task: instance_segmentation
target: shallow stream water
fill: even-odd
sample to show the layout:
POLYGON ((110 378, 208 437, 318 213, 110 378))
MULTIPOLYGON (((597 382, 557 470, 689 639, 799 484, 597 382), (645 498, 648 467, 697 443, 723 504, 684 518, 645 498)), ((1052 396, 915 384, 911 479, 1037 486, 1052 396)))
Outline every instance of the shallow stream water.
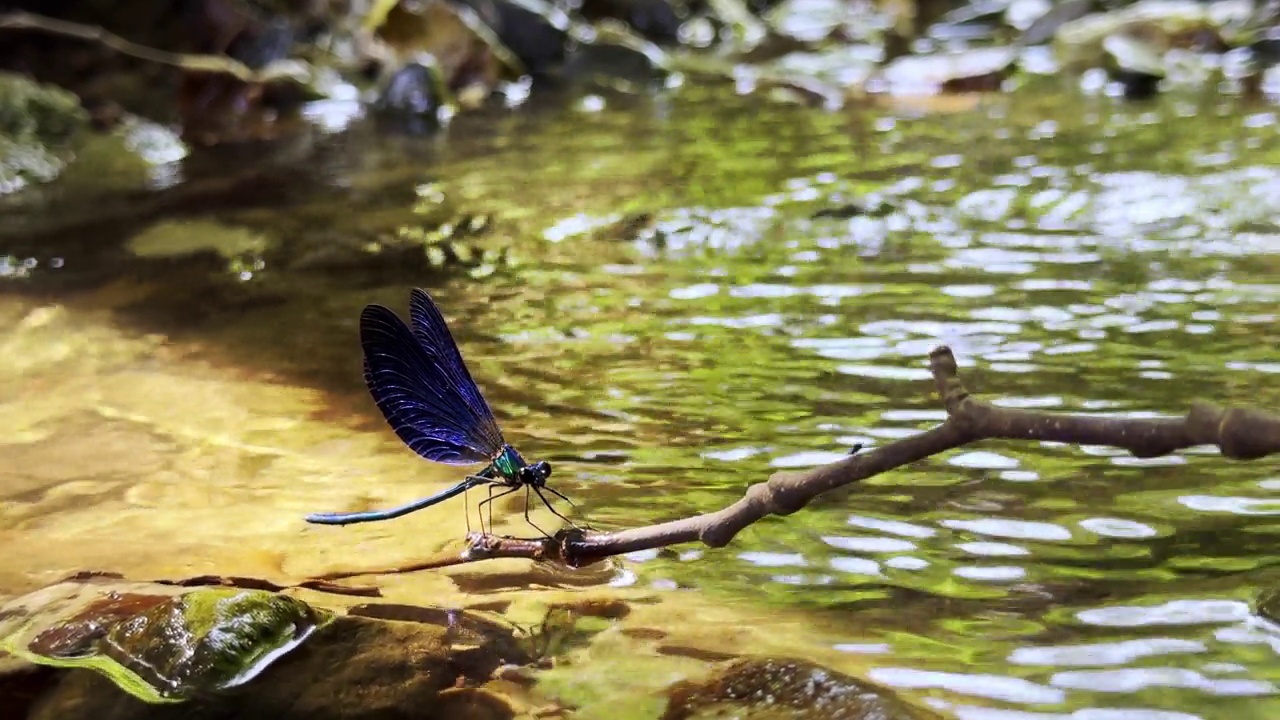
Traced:
MULTIPOLYGON (((306 512, 384 507, 444 488, 459 471, 418 460, 391 434, 362 387, 357 329, 360 307, 376 301, 405 314, 410 286, 426 287, 445 311, 468 363, 514 446, 555 466, 554 483, 598 529, 625 528, 718 509, 776 469, 812 466, 928 428, 945 418, 925 366, 932 347, 950 345, 970 389, 1006 407, 1105 414, 1182 415, 1194 399, 1280 410, 1280 129, 1275 108, 1212 95, 1127 104, 1058 87, 973 100, 865 106, 830 114, 693 89, 651 98, 610 96, 599 113, 572 106, 460 117, 442 139, 382 133, 370 119, 282 144, 204 154, 117 182, 108 174, 10 205, 0 253, 12 255, 0 288, 0 593, 20 593, 82 569, 116 570, 138 579, 206 574, 299 578, 332 570, 398 566, 460 541, 466 529, 460 501, 386 523, 338 528, 305 525, 306 512), (494 227, 482 242, 507 247, 515 263, 484 277, 347 263, 290 264, 326 242, 373 242, 429 194, 443 193, 454 212, 489 214, 494 227), (128 241, 159 222, 191 223, 190 233, 255 235, 230 258, 139 257, 128 241)), ((771 652, 811 658, 908 693, 965 720, 1280 718, 1280 635, 1252 611, 1259 592, 1276 586, 1280 475, 1274 461, 1230 462, 1203 448, 1143 462, 1107 448, 987 441, 889 473, 749 528, 723 550, 689 546, 626 557, 609 572, 570 577, 505 560, 430 573, 372 576, 395 601, 465 604, 485 595, 548 593, 610 584, 661 609, 652 622, 686 652, 655 653, 642 642, 584 644, 545 680, 592 717, 624 701, 649 708, 657 687, 702 670, 713 652, 771 652)), ((516 495, 497 509, 498 531, 526 531, 516 495)))

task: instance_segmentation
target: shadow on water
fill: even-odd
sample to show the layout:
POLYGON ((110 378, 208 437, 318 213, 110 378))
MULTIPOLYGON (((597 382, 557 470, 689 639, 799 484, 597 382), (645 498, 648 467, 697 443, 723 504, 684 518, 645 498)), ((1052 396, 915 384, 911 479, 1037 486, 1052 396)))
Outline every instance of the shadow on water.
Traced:
MULTIPOLYGON (((609 98, 602 113, 570 107, 459 119, 443 140, 384 133, 369 119, 346 131, 190 160, 164 188, 61 197, 19 209, 0 236, 0 252, 38 263, 0 287, 2 302, 64 305, 69 317, 100 315, 139 348, 113 357, 71 323, 62 356, 18 367, 15 393, 40 411, 7 432, 36 449, 5 505, 35 559, 13 559, 0 577, 8 585, 36 582, 42 562, 123 564, 153 572, 224 571, 243 559, 252 571, 302 575, 350 565, 389 566, 460 528, 443 512, 334 534, 301 528, 302 512, 389 503, 454 477, 399 448, 365 395, 359 371, 358 310, 373 301, 405 313, 409 286, 425 286, 439 299, 474 374, 516 446, 557 466, 556 480, 598 527, 622 527, 718 509, 771 471, 830 462, 856 443, 883 444, 942 420, 923 362, 933 345, 952 345, 970 386, 1008 406, 1095 413, 1182 413, 1194 397, 1275 408, 1280 180, 1275 111, 1176 95, 1143 106, 1034 90, 931 113, 887 105, 827 115, 691 89, 676 98, 609 98), (126 552, 57 546, 54 534, 75 527, 106 543, 131 519, 141 536, 174 544, 126 552), (116 432, 130 453, 76 457, 67 427, 109 448, 116 432), (447 228, 463 245, 433 259, 418 240, 447 228), (162 250, 195 234, 219 240, 176 258, 162 250), (94 359, 58 377, 78 349, 94 359), (480 272, 487 251, 513 258, 480 272), (273 547, 251 563, 243 547, 273 547)), ((721 551, 692 547, 628 557, 622 583, 660 593, 691 587, 717 602, 798 612, 808 623, 792 651, 836 652, 871 668, 871 680, 944 698, 961 717, 978 718, 977 705, 1046 712, 1140 708, 1257 718, 1274 709, 1278 641, 1257 626, 1248 602, 1273 582, 1277 479, 1266 464, 1231 464, 1203 451, 1142 462, 1105 449, 991 442, 944 455, 818 500, 801 514, 758 523, 721 551)), ((515 587, 519 574, 471 569, 404 580, 403 591, 446 594, 515 587)))

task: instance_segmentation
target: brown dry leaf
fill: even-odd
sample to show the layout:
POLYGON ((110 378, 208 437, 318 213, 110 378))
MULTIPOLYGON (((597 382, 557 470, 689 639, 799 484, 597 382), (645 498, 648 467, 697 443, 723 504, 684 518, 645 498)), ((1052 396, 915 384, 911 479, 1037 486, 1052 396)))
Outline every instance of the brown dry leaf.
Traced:
POLYGON ((419 10, 408 10, 401 3, 389 11, 376 33, 396 54, 403 62, 423 53, 429 53, 437 62, 446 85, 453 91, 476 86, 491 90, 501 79, 515 80, 523 73, 518 61, 474 15, 465 9, 456 9, 439 0, 430 0, 421 4, 419 10))

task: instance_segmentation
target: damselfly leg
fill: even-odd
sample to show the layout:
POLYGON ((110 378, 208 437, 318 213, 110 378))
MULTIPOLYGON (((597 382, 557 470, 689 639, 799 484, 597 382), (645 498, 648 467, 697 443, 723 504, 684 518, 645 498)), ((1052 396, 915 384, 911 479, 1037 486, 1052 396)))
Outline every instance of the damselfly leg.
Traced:
POLYGON ((489 497, 480 503, 477 509, 481 522, 481 530, 484 531, 483 514, 486 506, 488 506, 489 520, 489 532, 492 532, 493 525, 492 516, 492 502, 521 489, 519 485, 507 487, 507 489, 497 494, 493 494, 493 487, 496 485, 501 485, 501 483, 492 483, 489 487, 489 497))
MULTIPOLYGON (((524 515, 526 522, 537 530, 548 539, 553 537, 531 520, 529 513, 530 507, 529 489, 537 490, 536 486, 525 485, 526 493, 524 515)), ((546 502, 544 498, 543 500, 544 504, 546 502)), ((539 492, 539 497, 542 497, 539 492)))
POLYGON ((466 532, 468 536, 471 535, 469 509, 469 493, 464 490, 464 515, 466 527, 466 532))
MULTIPOLYGON (((493 498, 493 488, 496 483, 493 479, 477 475, 468 475, 464 481, 474 486, 484 485, 488 490, 489 499, 493 498)), ((469 496, 464 493, 464 514, 467 530, 467 534, 471 534, 469 508, 469 496)), ((480 525, 481 532, 484 532, 483 516, 479 513, 479 507, 483 507, 488 501, 482 501, 478 506, 477 515, 480 525)))
POLYGON ((577 524, 556 510, 542 493, 544 489, 562 499, 572 507, 577 507, 574 503, 565 496, 554 489, 546 486, 541 487, 533 486, 534 491, 545 506, 557 517, 576 529, 578 528, 577 524))

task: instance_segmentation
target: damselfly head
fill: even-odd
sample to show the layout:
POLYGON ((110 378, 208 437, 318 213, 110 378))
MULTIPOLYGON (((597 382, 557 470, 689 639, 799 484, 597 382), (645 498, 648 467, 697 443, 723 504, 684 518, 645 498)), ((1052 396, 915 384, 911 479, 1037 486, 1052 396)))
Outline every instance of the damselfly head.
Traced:
POLYGON ((523 467, 519 471, 521 483, 540 487, 544 485, 551 474, 552 470, 551 465, 545 461, 539 461, 523 467))

